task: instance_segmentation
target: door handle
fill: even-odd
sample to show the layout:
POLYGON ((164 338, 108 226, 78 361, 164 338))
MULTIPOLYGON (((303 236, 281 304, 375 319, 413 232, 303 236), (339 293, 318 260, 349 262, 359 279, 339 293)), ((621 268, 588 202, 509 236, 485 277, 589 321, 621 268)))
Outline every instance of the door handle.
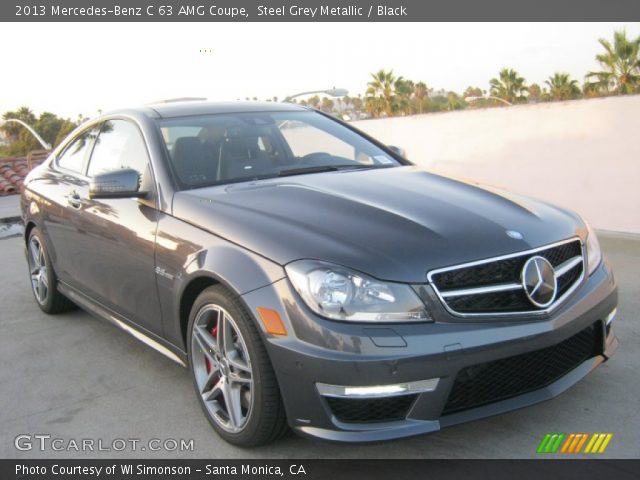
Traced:
POLYGON ((82 204, 82 200, 78 193, 77 192, 73 192, 66 196, 68 204, 72 207, 76 209, 80 208, 82 204))

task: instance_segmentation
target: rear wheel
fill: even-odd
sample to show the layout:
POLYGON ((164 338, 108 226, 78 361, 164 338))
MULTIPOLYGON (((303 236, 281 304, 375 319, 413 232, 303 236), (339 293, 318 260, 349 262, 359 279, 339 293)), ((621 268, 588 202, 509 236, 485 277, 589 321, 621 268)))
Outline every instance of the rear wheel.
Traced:
POLYGON ((57 278, 44 244, 42 235, 38 228, 34 227, 30 232, 27 244, 27 257, 30 275, 30 282, 34 296, 38 305, 45 313, 52 314, 64 312, 73 308, 74 304, 60 293, 57 289, 57 278))
POLYGON ((199 295, 191 310, 189 325, 189 361, 195 388, 202 408, 209 421, 220 436, 232 444, 247 447, 261 445, 281 437, 287 430, 286 418, 276 378, 264 345, 257 329, 245 308, 238 298, 222 286, 217 285, 208 288, 199 295))

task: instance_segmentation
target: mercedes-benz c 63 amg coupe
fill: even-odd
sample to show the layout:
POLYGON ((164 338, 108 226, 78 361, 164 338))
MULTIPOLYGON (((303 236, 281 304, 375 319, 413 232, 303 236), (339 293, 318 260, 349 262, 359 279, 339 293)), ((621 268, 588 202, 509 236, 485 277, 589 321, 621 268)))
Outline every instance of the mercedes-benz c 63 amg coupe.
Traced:
POLYGON ((434 174, 413 165, 395 150, 325 113, 289 104, 170 102, 106 114, 79 127, 27 178, 21 200, 30 283, 37 303, 44 312, 57 313, 75 304, 119 326, 188 369, 205 417, 221 437, 234 444, 251 447, 277 439, 290 429, 307 436, 343 442, 378 441, 436 431, 447 426, 516 409, 554 397, 573 385, 612 354, 618 344, 611 326, 616 312, 617 292, 613 274, 589 225, 573 212, 534 199, 434 174))

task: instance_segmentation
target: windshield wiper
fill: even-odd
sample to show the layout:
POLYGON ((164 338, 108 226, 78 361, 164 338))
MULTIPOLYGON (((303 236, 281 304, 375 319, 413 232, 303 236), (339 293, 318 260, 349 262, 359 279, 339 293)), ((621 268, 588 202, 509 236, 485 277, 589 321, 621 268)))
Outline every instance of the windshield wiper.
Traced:
POLYGON ((282 177, 314 173, 330 172, 344 170, 358 169, 369 168, 373 167, 366 165, 325 165, 323 166, 312 166, 281 170, 277 175, 278 177, 282 177))

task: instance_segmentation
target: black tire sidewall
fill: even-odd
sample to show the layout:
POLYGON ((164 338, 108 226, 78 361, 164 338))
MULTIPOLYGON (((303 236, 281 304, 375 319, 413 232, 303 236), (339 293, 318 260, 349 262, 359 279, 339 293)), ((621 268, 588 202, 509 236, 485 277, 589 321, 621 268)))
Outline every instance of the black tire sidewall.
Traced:
POLYGON ((47 313, 52 312, 55 300, 55 296, 59 294, 56 287, 56 278, 49 255, 47 246, 44 239, 43 235, 37 227, 35 227, 30 231, 27 243, 27 252, 28 258, 27 263, 29 272, 29 283, 32 293, 37 304, 45 312, 47 313), (44 257, 47 274, 48 289, 47 290, 47 297, 45 302, 41 303, 37 298, 31 282, 31 267, 29 259, 31 255, 30 247, 31 239, 36 237, 42 248, 44 253, 44 257))
POLYGON ((228 442, 238 446, 253 446, 256 435, 260 430, 264 410, 263 393, 263 386, 266 379, 265 367, 271 368, 271 365, 263 365, 258 361, 261 357, 259 349, 265 349, 257 329, 249 315, 238 299, 234 299, 234 295, 219 284, 206 289, 198 296, 193 305, 190 313, 186 339, 190 373, 196 394, 201 407, 208 421, 220 436, 228 442), (193 368, 192 353, 192 331, 197 314, 204 306, 210 304, 219 305, 230 314, 241 333, 251 361, 252 369, 252 390, 253 404, 246 424, 240 432, 235 433, 229 432, 220 427, 211 416, 200 394, 193 368))

